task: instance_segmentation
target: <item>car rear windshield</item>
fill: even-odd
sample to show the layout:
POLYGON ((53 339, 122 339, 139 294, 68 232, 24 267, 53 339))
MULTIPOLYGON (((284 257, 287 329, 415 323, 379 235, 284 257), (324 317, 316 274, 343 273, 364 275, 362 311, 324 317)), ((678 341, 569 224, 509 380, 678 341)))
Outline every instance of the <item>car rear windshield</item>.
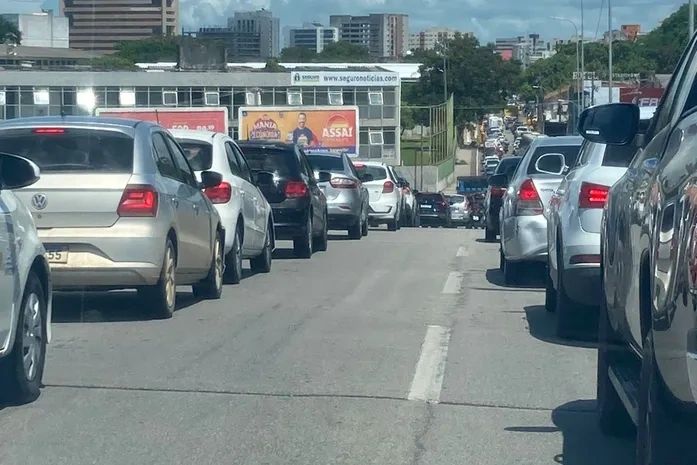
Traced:
POLYGON ((344 166, 343 161, 341 157, 330 156, 314 155, 308 155, 308 158, 313 169, 321 171, 325 171, 344 172, 344 166))
POLYGON ((535 167, 535 163, 542 155, 552 153, 560 153, 564 156, 566 165, 569 166, 574 166, 580 150, 581 145, 565 145, 563 146, 541 146, 536 148, 532 155, 528 168, 527 174, 538 174, 539 172, 535 167))
POLYGON ((287 149, 268 147, 263 147, 247 146, 241 145, 240 147, 243 152, 252 171, 267 171, 275 174, 280 177, 296 176, 298 173, 298 165, 295 153, 292 149, 287 149))
POLYGON ((416 199, 421 202, 428 203, 426 202, 430 203, 434 202, 441 201, 443 200, 443 196, 441 194, 435 193, 419 193, 416 195, 416 199))
POLYGON ((365 165, 358 163, 354 165, 357 171, 361 176, 367 174, 371 175, 374 181, 382 180, 387 179, 387 174, 385 168, 381 166, 365 165))
POLYGON ((213 148, 211 143, 196 140, 182 139, 176 139, 184 151, 191 167, 195 171, 203 171, 211 169, 213 160, 212 159, 212 152, 213 148))
POLYGON ((485 191, 488 186, 487 178, 483 176, 478 176, 476 177, 464 177, 458 178, 457 185, 457 192, 465 194, 471 192, 485 191))
POLYGON ((133 169, 133 138, 125 134, 114 131, 74 128, 32 128, 28 129, 15 129, 0 132, 0 151, 25 157, 37 164, 43 173, 62 172, 130 173, 133 169))
POLYGON ((503 159, 499 165, 498 165, 496 170, 496 174, 506 174, 510 176, 516 169, 520 161, 520 158, 510 158, 508 159, 503 159))
POLYGON ((453 195, 449 197, 449 200, 452 205, 453 204, 462 203, 464 200, 464 196, 457 195, 453 195))

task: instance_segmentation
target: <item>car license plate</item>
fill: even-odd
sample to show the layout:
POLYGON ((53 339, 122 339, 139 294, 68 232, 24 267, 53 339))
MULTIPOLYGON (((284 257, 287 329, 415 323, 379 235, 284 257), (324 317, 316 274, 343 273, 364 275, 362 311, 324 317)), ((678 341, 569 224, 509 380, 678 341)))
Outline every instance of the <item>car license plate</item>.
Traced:
POLYGON ((473 215, 473 217, 472 217, 474 221, 478 221, 479 220, 479 216, 477 215, 473 215))
POLYGON ((46 258, 49 264, 63 264, 67 263, 68 259, 68 248, 54 248, 52 249, 47 249, 46 254, 46 258))
POLYGON ((421 204, 420 207, 423 208, 431 208, 431 205, 427 204, 421 204))

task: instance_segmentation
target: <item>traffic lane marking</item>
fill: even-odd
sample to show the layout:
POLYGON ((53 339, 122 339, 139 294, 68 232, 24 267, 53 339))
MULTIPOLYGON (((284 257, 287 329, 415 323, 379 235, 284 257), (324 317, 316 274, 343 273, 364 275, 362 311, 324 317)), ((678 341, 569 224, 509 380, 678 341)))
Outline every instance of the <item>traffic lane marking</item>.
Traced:
POLYGON ((446 361, 451 329, 443 326, 428 325, 419 359, 416 366, 415 372, 407 398, 409 400, 425 401, 431 403, 438 403, 440 399, 440 395, 444 377, 446 361))

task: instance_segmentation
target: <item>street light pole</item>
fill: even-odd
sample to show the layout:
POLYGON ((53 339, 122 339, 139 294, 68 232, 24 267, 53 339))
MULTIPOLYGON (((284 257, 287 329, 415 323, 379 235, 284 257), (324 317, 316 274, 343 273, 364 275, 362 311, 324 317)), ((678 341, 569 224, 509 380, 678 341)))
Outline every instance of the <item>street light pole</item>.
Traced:
POLYGON ((448 93, 447 72, 447 59, 446 55, 443 55, 443 66, 444 86, 444 100, 447 101, 448 99, 448 93))
POLYGON ((579 31, 578 27, 575 22, 567 18, 554 16, 552 19, 568 22, 574 27, 576 40, 576 85, 577 107, 577 115, 580 114, 581 99, 582 91, 580 83, 582 82, 582 73, 581 56, 580 52, 582 44, 579 40, 579 31))
POLYGON ((608 35, 609 33, 608 42, 608 69, 609 73, 608 88, 608 103, 612 103, 613 74, 613 42, 612 19, 611 0, 607 0, 608 6, 608 35))
POLYGON ((580 0, 581 14, 581 26, 580 31, 581 47, 581 59, 580 57, 581 65, 581 93, 582 97, 581 110, 583 110, 585 106, 585 91, 584 93, 585 85, 585 70, 584 37, 584 9, 583 0, 580 0))

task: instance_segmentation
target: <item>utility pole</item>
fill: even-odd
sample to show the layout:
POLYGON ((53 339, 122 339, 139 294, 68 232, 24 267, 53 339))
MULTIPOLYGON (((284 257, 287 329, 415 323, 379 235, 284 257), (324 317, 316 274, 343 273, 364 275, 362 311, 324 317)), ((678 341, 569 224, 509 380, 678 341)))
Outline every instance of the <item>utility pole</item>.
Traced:
POLYGON ((448 101, 448 93, 447 72, 447 60, 446 55, 443 55, 443 66, 444 86, 444 101, 448 101))
POLYGON ((580 0, 581 14, 581 28, 580 32, 581 44, 581 90, 582 99, 580 111, 585 108, 585 91, 584 93, 585 85, 585 71, 584 48, 584 9, 583 0, 580 0))
POLYGON ((609 48, 608 53, 608 69, 609 73, 608 88, 608 103, 612 103, 613 85, 613 42, 612 19, 611 15, 612 13, 611 4, 611 0, 607 0, 608 6, 608 31, 609 37, 608 44, 609 48))

